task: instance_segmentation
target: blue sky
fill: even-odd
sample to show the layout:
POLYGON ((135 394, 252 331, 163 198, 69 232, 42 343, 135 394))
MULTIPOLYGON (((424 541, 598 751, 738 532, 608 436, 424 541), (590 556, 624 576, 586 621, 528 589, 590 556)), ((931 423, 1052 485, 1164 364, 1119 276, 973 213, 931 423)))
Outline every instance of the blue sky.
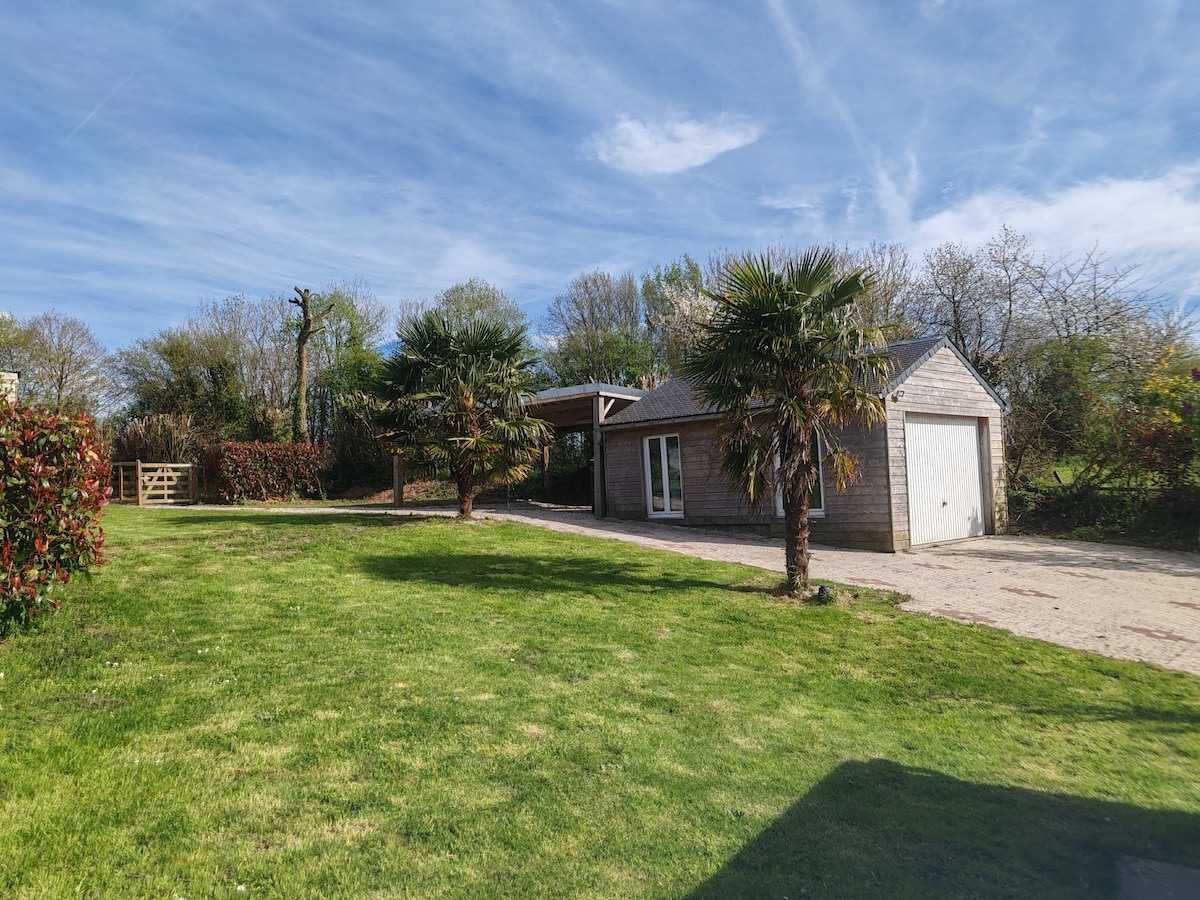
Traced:
POLYGON ((283 0, 127 0, 117 3, 44 0, 7 10, 0 24, 0 308, 23 318, 52 308, 84 320, 112 350, 186 319, 200 301, 241 293, 254 298, 361 276, 385 304, 429 296, 458 281, 480 276, 502 287, 535 320, 571 277, 592 268, 639 273, 687 252, 702 262, 711 251, 755 249, 770 243, 904 241, 916 254, 946 239, 981 244, 1007 222, 1049 255, 1100 248, 1186 307, 1200 302, 1200 9, 1193 0, 1059 0, 746 0, 734 3, 651 0, 288 3, 283 0))

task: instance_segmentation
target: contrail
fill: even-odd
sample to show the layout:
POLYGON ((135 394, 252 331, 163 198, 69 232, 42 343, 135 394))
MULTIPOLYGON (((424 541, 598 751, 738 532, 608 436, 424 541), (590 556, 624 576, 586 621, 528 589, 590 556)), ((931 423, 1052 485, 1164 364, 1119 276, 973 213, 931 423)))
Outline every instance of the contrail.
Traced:
MULTIPOLYGON (((64 146, 79 131, 101 111, 104 107, 141 69, 143 63, 139 62, 81 122, 65 137, 60 146, 64 146)), ((168 41, 201 4, 204 0, 197 0, 159 42, 159 46, 168 41)))
POLYGON ((828 104, 848 134, 860 159, 874 178, 879 201, 886 213, 903 223, 909 217, 910 211, 901 193, 883 167, 878 150, 870 146, 864 138, 852 111, 838 93, 832 88, 803 35, 791 20, 783 0, 765 0, 765 4, 776 25, 799 77, 811 100, 828 104))

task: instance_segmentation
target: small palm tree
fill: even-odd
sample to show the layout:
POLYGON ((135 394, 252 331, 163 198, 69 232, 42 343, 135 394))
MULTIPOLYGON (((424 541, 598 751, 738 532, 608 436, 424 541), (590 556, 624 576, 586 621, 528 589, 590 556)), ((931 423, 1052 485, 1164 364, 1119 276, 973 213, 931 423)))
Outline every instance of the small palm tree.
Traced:
POLYGON ((386 404, 378 419, 384 440, 400 458, 409 475, 441 477, 448 473, 457 490, 460 517, 471 517, 475 493, 491 484, 511 484, 528 475, 539 446, 546 442, 551 434, 549 424, 526 414, 524 405, 530 398, 530 371, 535 361, 522 328, 475 320, 454 326, 434 311, 404 324, 398 333, 399 347, 383 365, 373 392, 386 404))
POLYGON ((855 299, 870 289, 871 279, 863 270, 839 277, 836 254, 830 249, 813 248, 778 262, 771 255, 735 257, 725 265, 709 295, 718 308, 683 371, 695 381, 700 395, 723 412, 717 430, 723 472, 747 492, 753 504, 763 504, 773 487, 781 492, 785 523, 787 589, 792 592, 808 587, 809 498, 819 475, 818 445, 826 449, 824 460, 839 492, 858 475, 857 459, 842 447, 833 429, 856 420, 865 428, 883 421, 883 405, 876 387, 886 382, 888 366, 879 330, 855 324, 855 299))

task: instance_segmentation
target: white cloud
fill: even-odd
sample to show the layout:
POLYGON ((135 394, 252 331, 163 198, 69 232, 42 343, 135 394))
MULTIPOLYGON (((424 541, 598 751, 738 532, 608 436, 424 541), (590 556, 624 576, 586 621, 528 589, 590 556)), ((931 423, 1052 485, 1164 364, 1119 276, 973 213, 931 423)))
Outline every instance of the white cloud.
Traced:
POLYGON ((946 241, 958 241, 976 247, 995 235, 1004 223, 1030 238, 1036 249, 1048 255, 1077 254, 1096 246, 1118 265, 1137 265, 1146 286, 1156 284, 1181 300, 1200 299, 1200 211, 1200 161, 1170 169, 1158 176, 1139 179, 1106 178, 1079 184, 1035 197, 1001 189, 975 194, 954 206, 912 223, 906 232, 895 235, 919 252, 946 241))
POLYGON ((648 123, 624 116, 608 131, 592 138, 591 149, 600 161, 616 169, 640 175, 670 175, 701 166, 726 153, 753 144, 764 132, 760 125, 735 117, 723 115, 709 121, 677 119, 660 124, 648 123))
POLYGON ((813 208, 814 204, 807 199, 805 193, 798 191, 785 191, 773 194, 762 194, 756 199, 758 204, 767 208, 779 210, 804 210, 813 208))

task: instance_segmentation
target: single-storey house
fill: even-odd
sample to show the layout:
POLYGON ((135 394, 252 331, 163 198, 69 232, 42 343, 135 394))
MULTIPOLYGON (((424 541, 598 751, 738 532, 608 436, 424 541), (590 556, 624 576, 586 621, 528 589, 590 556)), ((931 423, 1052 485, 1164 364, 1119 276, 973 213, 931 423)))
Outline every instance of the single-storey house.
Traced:
MULTIPOLYGON (((885 408, 886 422, 868 431, 853 425, 840 432, 841 441, 860 460, 860 479, 839 495, 823 472, 811 502, 811 533, 813 541, 842 546, 892 552, 919 545, 1004 532, 1008 520, 1004 479, 1003 402, 947 338, 935 337, 891 343, 892 376, 878 391, 885 408)), ((782 505, 778 498, 757 508, 722 474, 714 434, 719 412, 700 402, 690 381, 677 377, 600 422, 597 462, 603 469, 596 512, 619 518, 659 520, 687 525, 747 528, 763 533, 782 534, 782 505)))

